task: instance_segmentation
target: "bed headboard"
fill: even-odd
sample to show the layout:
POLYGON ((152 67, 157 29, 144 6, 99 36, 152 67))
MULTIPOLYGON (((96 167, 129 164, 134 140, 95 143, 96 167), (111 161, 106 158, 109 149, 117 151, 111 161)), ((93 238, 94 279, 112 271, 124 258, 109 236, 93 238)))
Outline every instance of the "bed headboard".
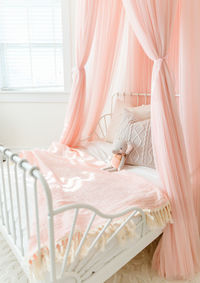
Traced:
POLYGON ((118 100, 122 101, 126 106, 132 106, 137 107, 137 106, 150 104, 151 98, 151 94, 149 93, 136 93, 132 92, 130 93, 116 93, 112 95, 111 102, 111 108, 110 112, 103 115, 100 119, 94 134, 98 137, 98 138, 103 139, 105 138, 107 134, 107 130, 116 104, 118 100))
POLYGON ((112 96, 111 101, 111 113, 113 113, 116 101, 118 100, 123 101, 123 103, 127 106, 132 106, 137 107, 137 106, 150 104, 151 100, 151 94, 149 93, 137 93, 131 92, 129 93, 116 93, 112 96))
MULTIPOLYGON (((142 105, 147 105, 151 103, 151 93, 134 93, 136 92, 124 93, 126 92, 120 93, 120 92, 112 95, 111 102, 111 108, 110 113, 104 114, 100 119, 94 134, 98 137, 98 138, 103 139, 105 138, 107 134, 107 130, 116 104, 118 100, 123 101, 123 103, 127 106, 131 106, 136 107, 142 105)), ((179 101, 179 94, 176 94, 176 98, 177 104, 179 101)))

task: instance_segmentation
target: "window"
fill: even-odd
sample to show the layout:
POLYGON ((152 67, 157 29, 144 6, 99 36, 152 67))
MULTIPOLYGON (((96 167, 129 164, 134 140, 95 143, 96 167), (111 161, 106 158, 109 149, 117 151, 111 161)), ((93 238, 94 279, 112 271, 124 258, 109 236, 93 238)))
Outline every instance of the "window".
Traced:
MULTIPOLYGON (((71 7, 64 5, 61 0, 1 0, 0 7, 0 91, 17 91, 21 92, 34 91, 38 92, 47 91, 69 91, 71 80, 71 68, 72 62, 70 30, 72 22, 66 17, 70 16, 70 11, 66 11, 71 7), (63 44, 63 36, 64 32, 66 37, 63 44), (65 13, 62 12, 64 8, 65 13)), ((64 0, 65 4, 70 2, 72 0, 64 0)))

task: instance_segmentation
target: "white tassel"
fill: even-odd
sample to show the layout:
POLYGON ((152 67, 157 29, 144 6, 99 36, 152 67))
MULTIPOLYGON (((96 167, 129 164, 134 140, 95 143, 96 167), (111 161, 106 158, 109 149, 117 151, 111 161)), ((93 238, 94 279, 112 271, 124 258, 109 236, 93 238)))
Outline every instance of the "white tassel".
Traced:
MULTIPOLYGON (((151 229, 161 227, 161 228, 165 227, 167 223, 172 222, 172 220, 170 204, 168 204, 160 208, 153 210, 144 210, 145 214, 146 214, 147 224, 151 229)), ((46 247, 41 249, 41 253, 40 255, 36 253, 30 260, 31 263, 30 268, 34 274, 36 278, 41 279, 44 272, 49 269, 49 252, 46 247)), ((119 232, 116 237, 120 245, 123 245, 125 241, 129 238, 139 237, 138 236, 135 230, 136 226, 133 220, 130 220, 119 232)), ((102 251, 104 250, 108 239, 124 221, 124 218, 122 217, 109 226, 103 234, 98 242, 96 247, 102 251)), ((86 240, 81 250, 80 259, 87 255, 88 248, 89 248, 92 241, 99 233, 103 227, 103 225, 94 230, 88 233, 86 240)), ((67 243, 68 235, 65 235, 61 240, 57 242, 56 249, 56 261, 62 263, 67 243)), ((74 260, 75 253, 83 235, 79 230, 74 235, 71 249, 69 254, 68 263, 72 263, 74 260)))

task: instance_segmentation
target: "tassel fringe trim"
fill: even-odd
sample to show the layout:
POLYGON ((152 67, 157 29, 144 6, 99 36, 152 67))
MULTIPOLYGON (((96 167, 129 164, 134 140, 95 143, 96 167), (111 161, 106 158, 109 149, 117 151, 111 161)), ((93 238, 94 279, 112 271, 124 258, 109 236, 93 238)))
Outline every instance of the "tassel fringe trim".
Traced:
MULTIPOLYGON (((169 203, 163 206, 163 207, 152 210, 148 209, 144 209, 146 217, 146 222, 149 229, 151 230, 159 228, 163 228, 169 223, 173 223, 171 211, 171 207, 169 203)), ((49 250, 46 246, 41 248, 40 252, 34 253, 32 257, 28 260, 31 276, 37 279, 43 279, 46 272, 50 270, 50 261, 49 250)), ((134 216, 119 232, 116 236, 116 238, 120 245, 123 245, 128 239, 139 238, 139 236, 137 233, 137 226, 134 221, 134 216)), ((117 229, 125 220, 124 216, 117 220, 106 229, 101 237, 97 243, 95 247, 98 250, 104 251, 107 241, 117 229)), ((103 224, 96 229, 89 232, 81 249, 78 260, 80 260, 87 256, 90 247, 93 241, 103 228, 103 224)), ((76 231, 72 239, 70 251, 68 256, 67 265, 72 264, 76 259, 75 255, 78 247, 84 234, 80 231, 76 231)), ((68 242, 68 238, 69 234, 68 234, 58 241, 57 240, 55 252, 56 263, 62 263, 65 253, 68 242)))

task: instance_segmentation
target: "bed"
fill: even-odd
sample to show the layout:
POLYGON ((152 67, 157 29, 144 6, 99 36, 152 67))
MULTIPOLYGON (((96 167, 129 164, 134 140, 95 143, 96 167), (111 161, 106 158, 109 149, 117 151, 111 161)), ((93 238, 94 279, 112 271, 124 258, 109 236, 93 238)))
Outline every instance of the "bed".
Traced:
MULTIPOLYGON (((161 234, 167 222, 160 226, 154 224, 154 218, 149 219, 145 210, 137 206, 133 206, 111 214, 101 210, 96 206, 86 203, 72 203, 63 205, 58 208, 53 207, 52 193, 48 184, 38 168, 33 166, 4 146, 0 146, 1 158, 1 174, 0 211, 1 215, 0 228, 1 232, 8 243, 30 281, 33 282, 70 283, 77 282, 104 282, 161 234), (64 249, 55 240, 55 225, 54 221, 57 216, 70 211, 71 226, 64 249), (44 252, 48 253, 48 260, 45 261, 46 267, 45 272, 40 274, 40 266, 41 256, 38 261, 38 254, 34 254, 30 260, 29 249, 31 223, 33 217, 35 217, 35 233, 37 249, 38 253, 44 252), (38 197, 39 186, 43 190, 47 207, 47 211, 43 213, 45 217, 46 224, 48 228, 48 248, 42 246, 41 235, 41 215, 39 210, 40 204, 38 197), (90 214, 84 233, 78 234, 78 240, 75 245, 74 239, 76 223, 78 218, 82 211, 90 214), (134 226, 134 236, 123 236, 123 243, 119 243, 118 236, 126 230, 129 224, 134 226), (100 219, 101 227, 96 233, 91 234, 90 231, 95 218, 100 219), (30 268, 33 259, 36 263, 34 266, 34 270, 30 268), (60 259, 58 262, 58 250, 60 259), (113 228, 110 230, 111 224, 113 228), (87 245, 87 249, 83 248, 87 245)), ((81 150, 99 160, 110 160, 111 144, 102 140, 106 133, 108 121, 112 115, 112 112, 103 116, 100 120, 96 134, 102 141, 93 141, 84 145, 81 150)), ((160 181, 155 169, 148 168, 140 166, 126 166, 126 171, 143 177, 147 180, 159 187, 160 181)), ((144 103, 147 104, 150 100, 148 94, 132 94, 135 100, 137 105, 144 103)), ((168 220, 171 222, 170 214, 168 220)))

